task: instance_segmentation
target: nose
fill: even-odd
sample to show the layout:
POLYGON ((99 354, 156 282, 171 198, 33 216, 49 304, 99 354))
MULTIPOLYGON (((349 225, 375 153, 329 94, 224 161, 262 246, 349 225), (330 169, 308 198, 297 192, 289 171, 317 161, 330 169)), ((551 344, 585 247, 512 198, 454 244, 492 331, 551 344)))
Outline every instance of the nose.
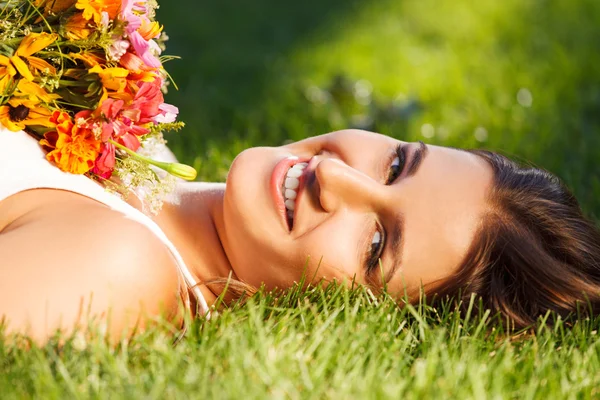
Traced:
POLYGON ((320 188, 319 197, 321 205, 325 211, 332 212, 343 207, 362 209, 372 208, 380 202, 381 196, 381 185, 376 181, 366 174, 352 167, 337 159, 327 158, 320 161, 315 170, 315 174, 320 188))

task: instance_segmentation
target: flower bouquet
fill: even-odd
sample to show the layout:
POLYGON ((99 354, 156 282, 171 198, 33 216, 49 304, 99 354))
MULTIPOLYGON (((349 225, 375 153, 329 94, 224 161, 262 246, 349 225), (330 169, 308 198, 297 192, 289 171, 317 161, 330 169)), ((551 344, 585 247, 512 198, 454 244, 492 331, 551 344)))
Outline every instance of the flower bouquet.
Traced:
POLYGON ((161 64, 174 57, 161 56, 166 38, 159 23, 154 20, 157 3, 153 0, 0 0, 0 124, 12 131, 24 130, 37 139, 46 152, 46 158, 63 171, 75 174, 85 174, 122 194, 142 188, 147 194, 156 195, 168 186, 151 165, 185 179, 194 179, 197 171, 182 164, 157 162, 142 154, 150 154, 152 145, 163 144, 162 131, 181 129, 183 122, 175 122, 179 109, 164 102, 163 93, 167 85, 168 75, 161 64))

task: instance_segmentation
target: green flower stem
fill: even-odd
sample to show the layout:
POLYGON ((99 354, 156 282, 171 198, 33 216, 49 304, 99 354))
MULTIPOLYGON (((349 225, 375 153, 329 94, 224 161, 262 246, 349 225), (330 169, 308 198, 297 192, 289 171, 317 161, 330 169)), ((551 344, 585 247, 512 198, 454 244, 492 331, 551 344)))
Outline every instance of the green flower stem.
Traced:
MULTIPOLYGON (((11 48, 14 52, 16 46, 21 42, 23 38, 21 37, 20 37, 13 39, 9 39, 1 41, 0 40, 0 45, 2 45, 11 48)), ((13 54, 9 55, 12 56, 12 55, 13 54)))
POLYGON ((85 87, 89 86, 89 82, 83 81, 75 81, 59 80, 59 84, 60 86, 69 87, 85 87))
POLYGON ((169 163, 156 161, 138 154, 130 149, 110 139, 109 142, 118 148, 124 151, 133 157, 141 161, 157 167, 165 171, 174 176, 190 181, 196 178, 197 174, 196 170, 190 166, 184 164, 178 163, 169 163))

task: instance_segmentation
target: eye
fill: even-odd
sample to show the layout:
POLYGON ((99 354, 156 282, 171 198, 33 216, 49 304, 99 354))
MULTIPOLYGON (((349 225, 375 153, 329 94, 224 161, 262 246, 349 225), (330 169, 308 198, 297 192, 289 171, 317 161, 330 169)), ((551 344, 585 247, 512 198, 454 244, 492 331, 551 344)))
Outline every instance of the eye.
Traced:
POLYGON ((406 158, 405 153, 401 145, 399 145, 396 150, 392 159, 391 160, 390 164, 388 177, 386 181, 386 185, 393 183, 401 174, 404 167, 406 158))
MULTIPOLYGON (((367 274, 372 273, 377 267, 383 252, 385 241, 385 233, 381 226, 377 223, 377 227, 372 237, 370 246, 368 246, 366 260, 366 268, 367 274)), ((386 185, 390 185, 392 183, 401 175, 405 165, 406 160, 405 153, 403 146, 399 144, 388 161, 389 169, 389 173, 385 183, 386 185)))
POLYGON ((368 274, 374 271, 377 266, 383 250, 384 246, 384 236, 378 225, 378 227, 374 234, 373 233, 371 244, 367 255, 366 270, 368 274))

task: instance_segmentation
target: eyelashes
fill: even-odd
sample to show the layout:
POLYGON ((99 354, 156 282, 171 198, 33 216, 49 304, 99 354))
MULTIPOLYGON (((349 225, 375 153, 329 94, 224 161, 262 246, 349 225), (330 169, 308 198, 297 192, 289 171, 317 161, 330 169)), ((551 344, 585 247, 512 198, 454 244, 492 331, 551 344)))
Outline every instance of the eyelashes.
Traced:
MULTIPOLYGON (((366 265, 365 267, 368 274, 372 273, 376 268, 384 250, 386 236, 385 231, 379 223, 376 223, 376 229, 372 236, 370 244, 367 250, 366 265)), ((389 167, 388 177, 386 179, 385 184, 388 185, 392 184, 403 172, 406 162, 406 150, 400 143, 396 148, 395 152, 392 154, 388 163, 389 167)))
POLYGON ((403 146, 399 144, 396 149, 389 163, 390 167, 389 168, 389 172, 388 176, 386 180, 386 185, 392 184, 401 174, 404 168, 406 161, 406 156, 405 151, 403 146))

